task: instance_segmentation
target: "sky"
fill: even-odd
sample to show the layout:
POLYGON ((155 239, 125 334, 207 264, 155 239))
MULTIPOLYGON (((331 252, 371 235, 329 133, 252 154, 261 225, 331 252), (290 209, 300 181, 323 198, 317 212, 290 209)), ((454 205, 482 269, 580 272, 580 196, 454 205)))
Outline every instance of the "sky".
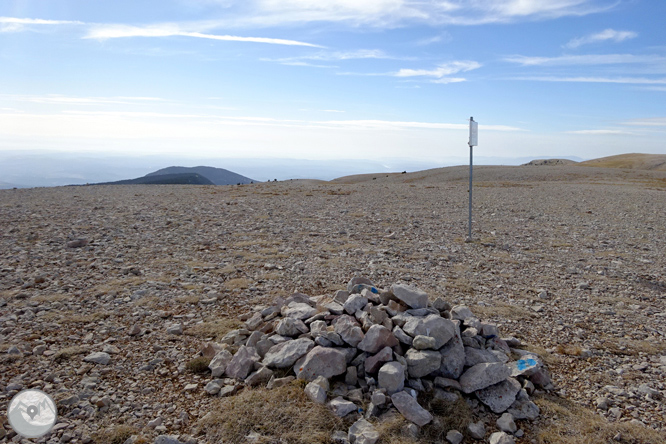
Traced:
POLYGON ((666 153, 666 1, 660 0, 89 0, 1 0, 0 5, 0 151, 40 150, 122 155, 158 155, 233 158, 358 159, 405 159, 437 162, 468 155, 468 120, 471 115, 479 124, 478 156, 509 157, 578 157, 587 159, 629 152, 666 153))

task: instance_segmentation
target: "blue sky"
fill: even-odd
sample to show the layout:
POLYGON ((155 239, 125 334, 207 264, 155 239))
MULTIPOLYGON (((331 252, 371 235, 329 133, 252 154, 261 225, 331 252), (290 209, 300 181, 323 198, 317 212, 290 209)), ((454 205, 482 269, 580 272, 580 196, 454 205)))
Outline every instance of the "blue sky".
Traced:
POLYGON ((592 158, 628 152, 666 153, 666 27, 666 2, 659 0, 186 0, 139 1, 135 0, 2 0, 0 10, 0 151, 37 149, 122 154, 164 154, 203 157, 287 157, 313 159, 355 158, 360 159, 407 158, 437 162, 467 153, 467 119, 472 115, 479 123, 479 155, 508 157, 537 156, 592 158))

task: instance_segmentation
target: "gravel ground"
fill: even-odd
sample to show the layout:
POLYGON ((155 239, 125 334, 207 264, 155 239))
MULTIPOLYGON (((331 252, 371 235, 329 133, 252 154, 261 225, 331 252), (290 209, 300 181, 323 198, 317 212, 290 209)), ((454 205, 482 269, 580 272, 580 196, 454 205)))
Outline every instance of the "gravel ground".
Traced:
MULTIPOLYGON (((197 356, 205 341, 229 325, 215 321, 229 320, 277 297, 297 291, 310 295, 331 294, 355 275, 368 276, 379 288, 403 281, 456 304, 468 304, 481 319, 497 322, 503 334, 515 336, 545 357, 560 395, 596 410, 610 421, 640 421, 648 427, 666 431, 666 257, 666 173, 658 172, 558 166, 554 167, 479 167, 475 169, 474 206, 474 241, 467 244, 467 168, 459 167, 405 174, 355 176, 331 182, 291 181, 238 186, 95 186, 0 190, 0 409, 4 412, 11 397, 22 388, 41 388, 57 400, 60 416, 52 442, 89 442, 94 433, 112 424, 131 424, 150 437, 161 432, 187 434, 208 411, 211 400, 202 390, 209 378, 186 371, 186 363, 197 356), (105 351, 112 357, 107 366, 82 361, 87 354, 105 351), (183 324, 184 335, 166 333, 171 324, 183 324), (147 423, 160 416, 163 428, 147 423)), ((6 424, 0 442, 19 440, 6 424)))

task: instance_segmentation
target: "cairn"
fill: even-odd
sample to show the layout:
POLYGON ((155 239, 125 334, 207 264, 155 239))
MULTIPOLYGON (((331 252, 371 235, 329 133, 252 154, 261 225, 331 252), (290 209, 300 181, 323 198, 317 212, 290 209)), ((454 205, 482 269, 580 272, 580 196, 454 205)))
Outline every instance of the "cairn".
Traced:
MULTIPOLYGON (((389 289, 378 289, 368 278, 356 277, 333 296, 309 296, 297 293, 287 298, 278 298, 273 306, 260 306, 241 317, 245 328, 231 331, 217 343, 208 343, 201 353, 211 359, 209 366, 214 379, 204 388, 209 395, 228 396, 235 394, 244 386, 266 386, 270 389, 287 384, 297 378, 307 381, 305 392, 314 403, 326 404, 339 418, 352 414, 360 418, 345 432, 337 432, 333 438, 338 443, 374 444, 379 436, 369 419, 381 416, 394 409, 411 422, 410 429, 412 434, 433 420, 433 415, 419 404, 417 398, 420 393, 430 392, 434 397, 447 402, 455 402, 461 397, 476 399, 489 411, 500 416, 497 422, 498 431, 490 435, 490 443, 511 443, 517 429, 513 420, 535 420, 539 414, 539 407, 528 398, 536 390, 552 390, 551 378, 538 355, 520 349, 520 341, 514 338, 502 338, 496 325, 480 321, 465 305, 452 306, 442 298, 430 301, 426 293, 412 286, 394 283, 389 289)), ((483 422, 470 424, 467 433, 477 439, 483 439, 486 433, 483 422)), ((461 442, 463 435, 456 430, 446 435, 450 443, 461 442)))

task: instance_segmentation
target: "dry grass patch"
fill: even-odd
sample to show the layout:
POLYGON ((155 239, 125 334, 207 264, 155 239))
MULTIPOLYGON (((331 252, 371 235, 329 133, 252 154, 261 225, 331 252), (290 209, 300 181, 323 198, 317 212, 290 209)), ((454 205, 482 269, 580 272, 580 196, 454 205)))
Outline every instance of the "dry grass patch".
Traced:
POLYGON ((208 365, 210 364, 211 359, 207 358, 203 356, 200 356, 189 361, 186 365, 187 370, 193 373, 205 373, 209 371, 208 365))
POLYGON ((638 444, 657 444, 666 442, 666 435, 646 427, 625 422, 610 423, 591 410, 580 406, 569 400, 550 396, 544 396, 533 399, 541 410, 541 417, 533 427, 533 433, 528 433, 528 436, 536 436, 538 444, 588 444, 611 443, 638 444), (621 438, 618 442, 614 439, 618 434, 621 438))
POLYGON ((88 323, 97 322, 105 319, 109 317, 111 313, 105 312, 96 312, 89 314, 72 314, 62 313, 60 318, 60 322, 64 324, 75 323, 88 323))
POLYGON ((244 278, 234 278, 228 280, 224 282, 225 287, 230 290, 237 289, 246 289, 250 286, 252 282, 248 279, 244 278))
POLYGON ((185 304, 194 304, 198 303, 200 299, 199 296, 195 295, 183 295, 185 296, 180 296, 175 299, 177 302, 185 304))
POLYGON ((73 357, 80 354, 85 354, 90 350, 86 347, 82 346, 70 346, 72 347, 67 347, 60 350, 53 355, 53 360, 57 362, 59 361, 71 359, 73 357))
POLYGON ((122 291, 127 289, 133 286, 137 286, 144 283, 148 280, 143 277, 134 276, 121 279, 117 279, 111 280, 103 284, 98 285, 93 288, 91 292, 93 294, 106 294, 112 291, 122 291))
POLYGON ((188 335, 204 338, 209 338, 220 339, 227 333, 232 330, 240 328, 242 324, 240 321, 234 318, 223 318, 205 322, 197 324, 185 330, 184 333, 188 335))
POLYGON ((42 303, 49 302, 55 302, 70 301, 73 299, 73 295, 67 294, 50 294, 48 295, 42 295, 32 296, 31 300, 42 303))
POLYGON ((662 340, 636 340, 624 338, 622 338, 609 341, 605 341, 602 343, 603 349, 617 355, 636 356, 642 353, 650 355, 663 353, 666 349, 666 342, 662 340))
POLYGON ((524 307, 498 302, 489 306, 481 305, 470 306, 470 310, 481 318, 488 319, 499 319, 506 320, 506 319, 518 321, 534 318, 534 313, 524 307))
MULTIPOLYGON (((135 427, 127 425, 119 425, 117 426, 112 426, 96 433, 92 436, 94 444, 122 444, 133 435, 138 434, 139 430, 135 427)), ((139 438, 134 444, 141 444, 148 441, 144 438, 139 438)))
POLYGON ((334 415, 328 408, 310 401, 299 384, 292 384, 274 390, 260 389, 247 389, 235 396, 221 399, 203 419, 199 421, 197 434, 204 437, 209 442, 242 443, 247 442, 246 436, 252 433, 258 434, 257 444, 277 443, 300 444, 331 444, 331 435, 336 430, 347 430, 348 425, 334 415))

